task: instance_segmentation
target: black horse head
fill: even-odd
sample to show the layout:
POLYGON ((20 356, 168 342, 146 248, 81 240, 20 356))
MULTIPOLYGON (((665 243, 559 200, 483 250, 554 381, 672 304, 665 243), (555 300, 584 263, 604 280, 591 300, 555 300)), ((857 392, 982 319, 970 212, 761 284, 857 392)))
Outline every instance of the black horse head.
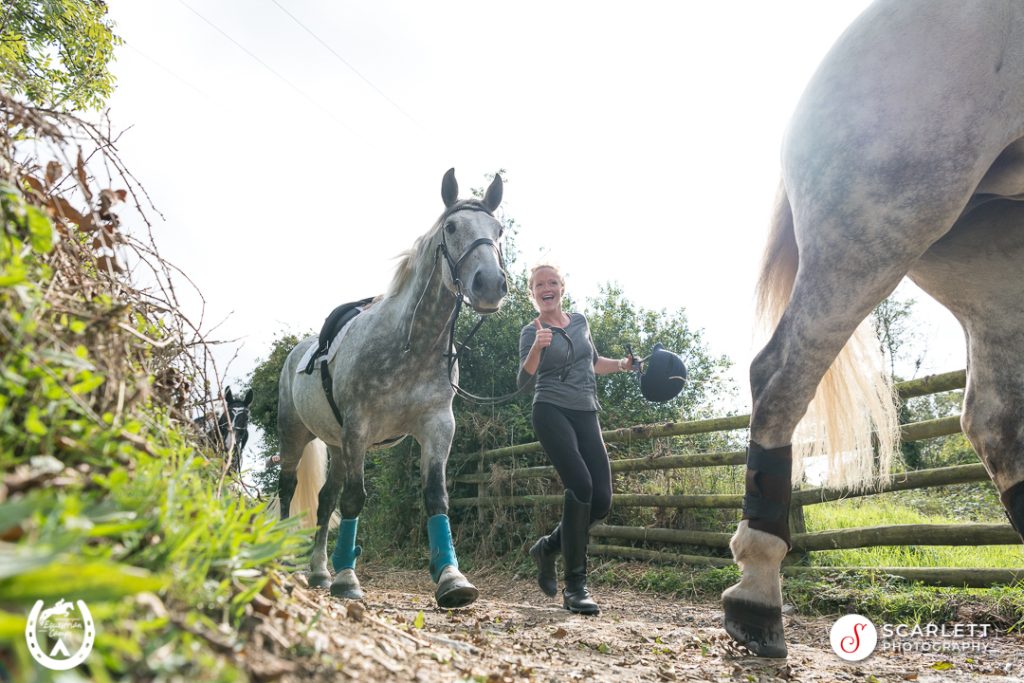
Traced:
POLYGON ((224 394, 228 410, 218 417, 217 427, 222 443, 224 443, 231 458, 230 469, 240 475, 242 453, 248 438, 249 407, 253 398, 253 390, 249 388, 241 399, 234 398, 230 388, 226 388, 224 394))
POLYGON ((224 399, 228 409, 219 413, 215 423, 205 417, 196 418, 195 423, 205 430, 205 436, 210 445, 230 458, 229 470, 240 476, 242 453, 248 438, 249 408, 253 398, 253 392, 249 388, 241 399, 235 398, 230 388, 225 388, 224 399))

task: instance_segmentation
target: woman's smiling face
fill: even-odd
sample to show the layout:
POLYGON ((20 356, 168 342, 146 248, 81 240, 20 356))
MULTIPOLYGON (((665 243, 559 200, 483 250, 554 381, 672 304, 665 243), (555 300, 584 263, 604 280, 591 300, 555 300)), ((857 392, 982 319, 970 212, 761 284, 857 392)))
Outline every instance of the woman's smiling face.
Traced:
POLYGON ((531 293, 535 307, 542 313, 552 313, 560 310, 564 291, 561 277, 555 269, 548 267, 540 267, 533 273, 532 280, 531 293))

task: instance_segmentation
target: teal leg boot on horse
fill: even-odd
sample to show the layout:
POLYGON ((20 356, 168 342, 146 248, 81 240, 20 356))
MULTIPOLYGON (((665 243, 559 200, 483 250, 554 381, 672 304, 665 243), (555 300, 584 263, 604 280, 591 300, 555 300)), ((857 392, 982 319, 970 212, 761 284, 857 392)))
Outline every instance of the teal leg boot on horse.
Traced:
POLYGON ((356 560, 363 549, 355 543, 358 529, 358 517, 351 519, 342 519, 336 544, 331 561, 336 574, 332 583, 330 591, 333 596, 349 599, 362 599, 363 595, 355 571, 356 560))
POLYGON ((471 604, 478 596, 478 590, 460 573, 451 534, 448 515, 438 514, 429 518, 427 525, 430 549, 430 575, 437 585, 434 597, 441 608, 455 608, 471 604))

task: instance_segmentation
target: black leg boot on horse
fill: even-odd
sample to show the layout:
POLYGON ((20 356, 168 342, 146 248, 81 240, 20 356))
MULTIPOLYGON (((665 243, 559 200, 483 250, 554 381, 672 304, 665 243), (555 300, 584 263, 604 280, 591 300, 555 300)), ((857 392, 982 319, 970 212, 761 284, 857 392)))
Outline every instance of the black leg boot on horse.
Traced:
MULTIPOLYGON (((751 575, 743 577, 761 594, 781 592, 776 560, 781 561, 787 550, 791 548, 789 522, 791 494, 792 448, 787 446, 766 450, 751 440, 748 449, 742 528, 746 524, 745 534, 737 533, 730 545, 737 562, 751 575), (774 542, 758 548, 744 539, 744 535, 759 534, 772 536, 774 542), (767 564, 767 570, 763 575, 752 566, 765 554, 774 552, 782 553, 767 564)), ((740 588, 742 583, 723 593, 725 629, 734 640, 744 645, 758 656, 780 658, 787 656, 781 609, 781 594, 778 598, 779 606, 769 606, 746 598, 740 588)))
POLYGON ((587 589, 587 547, 591 522, 591 504, 579 501, 571 490, 566 490, 561 527, 561 542, 564 561, 564 571, 563 606, 571 612, 588 615, 599 615, 599 608, 587 589))
POLYGON ((537 583, 543 593, 549 597, 556 597, 558 590, 556 564, 556 559, 561 551, 561 523, 549 535, 543 536, 530 548, 529 553, 537 565, 537 583))

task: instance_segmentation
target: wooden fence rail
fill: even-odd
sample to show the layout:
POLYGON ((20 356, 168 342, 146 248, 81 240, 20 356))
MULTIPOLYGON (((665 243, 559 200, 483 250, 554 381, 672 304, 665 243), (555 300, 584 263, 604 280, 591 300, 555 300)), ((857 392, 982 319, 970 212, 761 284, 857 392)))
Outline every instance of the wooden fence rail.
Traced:
MULTIPOLYGON (((988 474, 981 463, 898 473, 874 488, 857 491, 819 487, 796 490, 792 496, 793 553, 893 545, 975 545, 1020 544, 1020 536, 1007 524, 914 524, 853 528, 807 533, 803 526, 803 506, 880 493, 989 480, 988 474)), ((516 456, 543 452, 539 443, 534 442, 452 457, 453 463, 476 463, 476 472, 456 476, 453 482, 477 485, 477 496, 450 499, 451 508, 527 505, 561 505, 562 495, 488 495, 487 487, 499 481, 510 482, 557 476, 552 466, 528 466, 488 472, 488 465, 511 461, 516 456)), ((592 529, 591 536, 638 543, 650 542, 709 548, 719 552, 727 549, 731 534, 697 530, 629 527, 601 524, 592 529)), ((627 443, 655 438, 703 434, 748 428, 749 414, 684 422, 671 422, 603 431, 606 443, 627 443)), ((967 568, 870 568, 874 571, 898 575, 935 585, 976 586, 1013 582, 1024 578, 1024 569, 998 570, 967 568)), ((612 460, 613 474, 704 467, 740 466, 746 463, 745 451, 732 451, 612 460)), ((741 509, 743 496, 735 494, 702 494, 672 495, 616 493, 612 504, 617 507, 741 509)), ((713 566, 731 566, 732 559, 654 550, 639 547, 592 544, 591 552, 600 555, 713 566)), ((895 387, 900 397, 905 399, 964 388, 965 371, 955 371, 902 383, 895 387)), ((901 425, 901 438, 905 443, 960 433, 960 416, 954 416, 901 425)), ((785 573, 832 571, 855 568, 785 567, 785 573)))
MULTIPOLYGON (((883 546, 912 545, 1011 545, 1020 543, 1020 538, 1008 524, 966 523, 962 524, 910 524, 854 528, 808 533, 799 533, 792 536, 793 552, 801 552, 883 546)), ((726 549, 732 534, 702 531, 603 525, 597 525, 591 531, 591 536, 636 541, 648 541, 726 549)))
MULTIPOLYGON (((793 576, 856 572, 860 574, 898 576, 927 585, 972 588, 983 588, 998 584, 1015 584, 1024 580, 1024 568, 1008 569, 945 567, 850 567, 789 565, 782 567, 782 575, 793 576)), ((696 555, 689 555, 638 548, 590 544, 587 551, 592 555, 629 559, 637 559, 653 562, 662 562, 675 565, 683 563, 700 566, 719 567, 731 566, 733 561, 723 558, 715 558, 696 555)))
MULTIPOLYGON (((603 431, 602 435, 606 443, 619 443, 660 437, 693 435, 748 428, 750 414, 692 421, 642 425, 603 431)), ((964 388, 966 381, 965 371, 961 370, 926 377, 897 384, 895 388, 898 395, 904 399, 964 388)), ((454 463, 479 461, 483 463, 506 459, 516 455, 543 452, 539 441, 487 450, 472 454, 455 454, 449 459, 454 463)), ((934 436, 956 433, 959 429, 959 423, 954 431, 940 431, 951 428, 951 422, 959 418, 943 418, 942 420, 929 422, 942 422, 943 426, 934 436)))

